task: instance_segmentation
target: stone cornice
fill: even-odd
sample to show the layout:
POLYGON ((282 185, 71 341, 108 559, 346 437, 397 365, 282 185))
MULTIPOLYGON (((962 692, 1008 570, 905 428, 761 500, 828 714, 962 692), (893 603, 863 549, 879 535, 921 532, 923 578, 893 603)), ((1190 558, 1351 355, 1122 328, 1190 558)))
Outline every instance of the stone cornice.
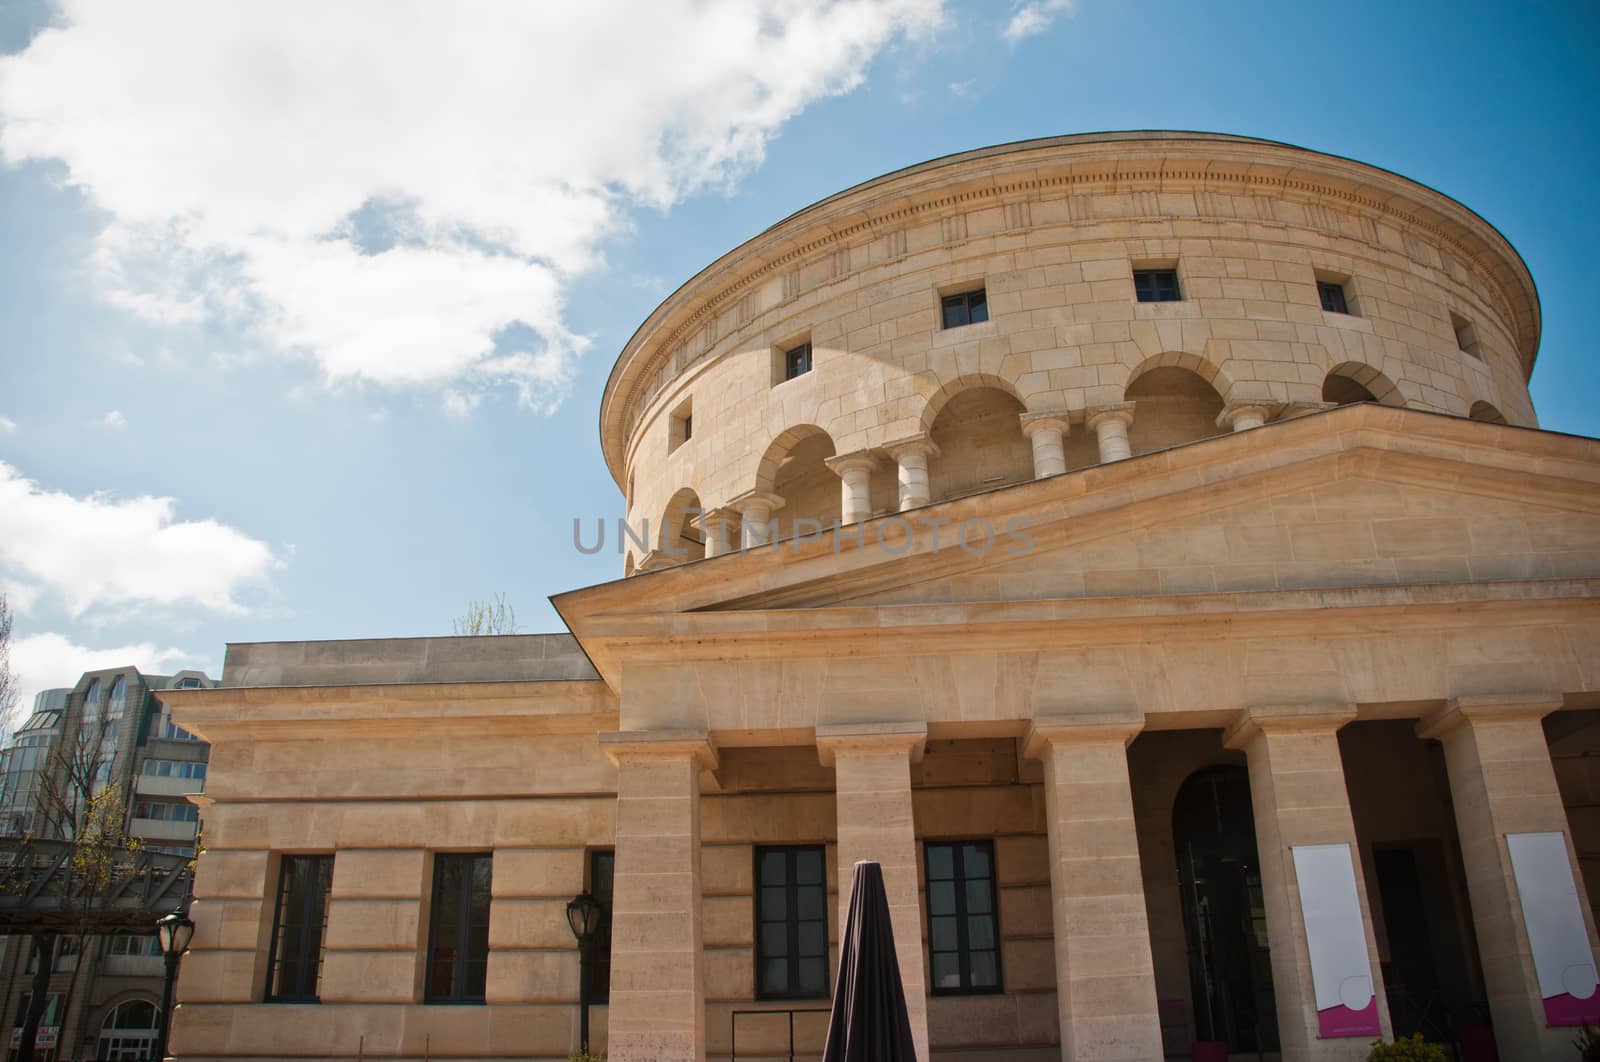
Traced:
POLYGON ((1322 201, 1431 235, 1463 261, 1474 265, 1499 290, 1526 374, 1531 374, 1540 328, 1540 310, 1531 275, 1510 242, 1473 211, 1437 191, 1380 168, 1271 141, 1204 133, 1136 132, 1050 138, 967 152, 914 166, 856 186, 796 213, 720 258, 669 296, 634 333, 612 369, 602 400, 600 430, 606 460, 619 487, 624 481, 622 455, 649 382, 672 356, 679 340, 767 277, 823 251, 901 227, 922 217, 1050 192, 1197 189, 1322 201))

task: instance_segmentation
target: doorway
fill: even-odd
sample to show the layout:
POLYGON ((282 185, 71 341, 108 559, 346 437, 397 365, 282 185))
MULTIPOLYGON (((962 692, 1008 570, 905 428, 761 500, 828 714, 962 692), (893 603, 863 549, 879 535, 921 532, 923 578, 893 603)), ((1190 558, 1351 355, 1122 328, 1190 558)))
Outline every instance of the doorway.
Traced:
POLYGON ((1225 1042, 1232 1056, 1277 1053, 1279 1042, 1266 922, 1247 770, 1238 766, 1213 766, 1194 773, 1179 789, 1173 809, 1173 834, 1177 859, 1197 1040, 1225 1042))

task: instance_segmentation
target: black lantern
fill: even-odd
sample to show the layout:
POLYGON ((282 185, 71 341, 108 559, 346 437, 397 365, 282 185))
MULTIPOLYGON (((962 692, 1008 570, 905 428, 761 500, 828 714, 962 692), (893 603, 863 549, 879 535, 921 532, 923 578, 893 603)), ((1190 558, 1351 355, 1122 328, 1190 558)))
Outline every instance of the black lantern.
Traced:
POLYGON ((157 937, 165 959, 165 978, 163 992, 163 1001, 159 1023, 156 1058, 164 1059, 167 1053, 174 989, 179 963, 192 938, 195 927, 192 921, 178 912, 173 912, 158 920, 156 927, 157 937))
POLYGON ((587 1054, 589 1049, 590 956, 593 941, 600 928, 604 910, 591 894, 584 892, 574 897, 567 905, 566 910, 569 926, 577 941, 580 955, 580 1050, 587 1054))

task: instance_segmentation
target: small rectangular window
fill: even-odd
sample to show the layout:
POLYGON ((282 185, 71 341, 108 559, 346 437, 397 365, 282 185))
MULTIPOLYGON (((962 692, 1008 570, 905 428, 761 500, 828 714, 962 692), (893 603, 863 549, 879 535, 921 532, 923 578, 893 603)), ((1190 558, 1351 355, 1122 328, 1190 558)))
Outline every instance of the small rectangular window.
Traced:
POLYGON ((1455 335, 1458 348, 1473 357, 1482 360, 1482 355, 1474 325, 1466 319, 1452 312, 1450 318, 1455 335))
POLYGON ((480 1003, 485 1001, 492 863, 491 853, 440 854, 435 859, 425 1001, 429 1003, 480 1003))
POLYGON ((1001 991, 1000 942, 996 911, 994 853, 992 841, 968 841, 925 844, 931 989, 934 994, 984 993, 1001 991))
POLYGON ((806 999, 827 998, 828 929, 825 859, 823 846, 756 847, 755 851, 757 999, 806 999))
POLYGON ((1318 280, 1317 285, 1321 305, 1324 311, 1332 313, 1346 314, 1350 313, 1343 285, 1336 282, 1318 280))
POLYGON ((320 976, 324 954, 324 941, 334 856, 330 855, 284 855, 281 861, 268 959, 266 1002, 319 1003, 320 976))
POLYGON ((1178 275, 1176 269, 1135 269, 1133 273, 1136 296, 1138 302, 1159 302, 1182 301, 1178 280, 1178 275))
POLYGON ((812 365, 812 344, 808 341, 786 351, 784 355, 784 380, 790 380, 811 371, 812 365))
POLYGON ((981 288, 975 290, 942 296, 941 301, 943 328, 948 329, 987 321, 989 317, 985 289, 981 288))
POLYGON ((612 914, 615 856, 613 851, 595 851, 590 853, 590 893, 600 906, 601 912, 600 924, 592 945, 590 964, 590 999, 596 1003, 608 1003, 610 986, 612 914))
POLYGON ((685 400, 674 410, 669 419, 669 453, 692 438, 693 432, 692 398, 685 400))

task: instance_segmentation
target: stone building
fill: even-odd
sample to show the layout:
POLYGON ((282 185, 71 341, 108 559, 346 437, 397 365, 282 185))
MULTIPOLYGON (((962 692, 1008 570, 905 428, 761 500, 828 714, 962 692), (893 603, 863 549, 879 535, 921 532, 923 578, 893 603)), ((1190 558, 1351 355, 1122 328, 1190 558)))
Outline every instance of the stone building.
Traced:
MULTIPOLYGON (((149 850, 191 857, 197 852, 198 808, 188 797, 204 790, 209 746, 173 723, 168 710, 156 700, 155 690, 208 688, 216 682, 199 671, 187 670, 171 675, 144 674, 132 666, 85 672, 73 687, 40 691, 34 709, 0 757, 0 839, 70 840, 75 825, 82 822, 86 781, 117 793, 107 810, 126 819, 127 835, 149 850)), ((75 1058, 144 1060, 153 1048, 164 977, 164 963, 153 933, 147 936, 61 935, 56 939, 47 1009, 36 1042, 36 1062, 75 1058)), ((29 934, 0 937, 0 1017, 11 1058, 19 1045, 36 959, 29 934)))
POLYGON ((562 1058, 578 1044, 579 961, 563 907, 586 889, 608 905, 592 1042, 614 1061, 784 1058, 816 1056, 852 863, 882 861, 919 1050, 934 1059, 1158 1059, 1220 1041, 1245 1058, 1363 1059, 1373 1034, 1418 1031, 1476 1049, 1492 1034, 1504 1059, 1569 1058, 1573 1022, 1596 1015, 1594 901, 1599 896, 1600 442, 1539 431, 1527 388, 1541 328, 1533 279, 1508 241, 1465 206, 1389 171, 1281 144, 1205 133, 1064 136, 947 156, 856 186, 789 217, 705 268, 651 314, 618 357, 600 406, 602 450, 628 509, 619 580, 555 596, 566 636, 231 645, 219 689, 163 692, 177 719, 213 743, 207 833, 173 1043, 180 1058, 562 1058))

